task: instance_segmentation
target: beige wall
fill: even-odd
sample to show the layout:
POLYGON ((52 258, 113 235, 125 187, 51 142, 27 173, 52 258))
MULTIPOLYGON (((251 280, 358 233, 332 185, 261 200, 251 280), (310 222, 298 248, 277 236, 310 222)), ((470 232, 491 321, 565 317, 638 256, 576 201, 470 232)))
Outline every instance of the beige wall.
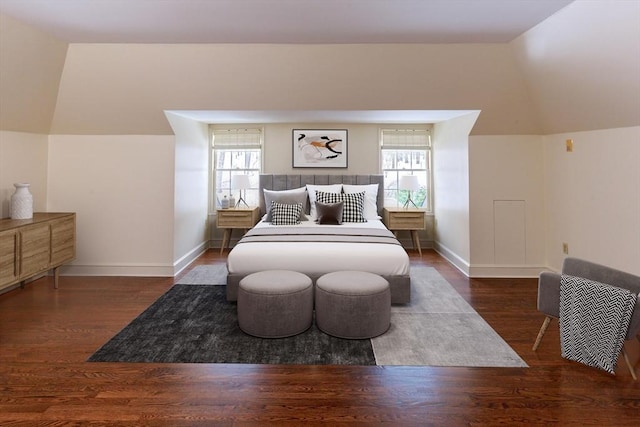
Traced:
POLYGON ((575 1, 517 39, 512 44, 514 54, 529 88, 531 97, 541 126, 541 134, 553 134, 570 131, 582 131, 635 126, 640 125, 640 41, 640 2, 635 0, 605 1, 575 1))
POLYGON ((140 275, 173 275, 174 179, 174 136, 81 136, 53 135, 50 139, 47 207, 49 211, 72 211, 77 213, 77 257, 72 266, 66 269, 67 274, 140 275))
POLYGON ((588 259, 640 275, 640 166, 640 126, 589 132, 575 132, 544 136, 546 215, 546 243, 547 265, 558 271, 563 260, 562 242, 569 243, 569 255, 588 259), (565 148, 566 139, 573 139, 574 152, 567 152, 565 148))
POLYGON ((524 80, 517 67, 510 46, 505 44, 438 45, 167 45, 112 44, 73 44, 69 46, 52 127, 54 134, 170 134, 171 130, 164 116, 164 110, 484 110, 474 130, 475 134, 538 134, 539 128, 524 80))
POLYGON ((316 123, 289 123, 285 124, 268 124, 264 126, 265 132, 264 169, 265 173, 298 174, 330 173, 335 174, 365 174, 380 173, 379 146, 379 131, 380 125, 374 124, 316 123), (292 168, 292 129, 347 129, 348 156, 348 169, 323 169, 292 168))
POLYGON ((0 14, 0 130, 7 130, 45 134, 49 133, 56 103, 60 79, 66 56, 67 44, 4 15, 0 14))
POLYGON ((470 136, 469 142, 470 218, 471 240, 471 259, 470 274, 475 277, 484 276, 536 276, 545 266, 545 231, 544 214, 545 210, 544 189, 541 184, 544 180, 543 155, 543 141, 541 136, 512 135, 510 136, 470 136))
MULTIPOLYGON (((640 113, 640 2, 589 1, 575 2, 508 45, 74 45, 68 46, 3 16, 0 25, 0 191, 3 217, 7 215, 13 181, 31 181, 37 209, 78 211, 78 258, 70 272, 100 274, 171 274, 199 248, 203 224, 190 224, 202 211, 203 194, 189 198, 189 175, 202 187, 204 146, 203 125, 193 124, 184 134, 166 119, 165 110, 215 109, 228 110, 282 110, 457 109, 482 111, 475 125, 469 117, 439 124, 435 127, 436 246, 466 273, 485 272, 491 268, 491 241, 495 241, 489 205, 509 196, 525 201, 527 237, 536 231, 544 216, 545 265, 558 270, 562 260, 561 243, 568 241, 571 255, 581 256, 640 274, 638 160, 640 113), (575 139, 576 151, 568 158, 562 151, 566 137, 575 139), (492 177, 484 167, 486 162, 499 159, 492 177), (542 187, 545 215, 537 211, 542 187), (189 171, 188 163, 195 162, 197 170, 189 171)), ((317 125, 292 123, 266 126, 265 171, 286 173, 290 170, 290 128, 317 125)), ((347 173, 378 172, 377 148, 369 147, 373 126, 346 124, 352 143, 347 173)), ((526 238, 525 273, 540 264, 540 238, 526 238)))

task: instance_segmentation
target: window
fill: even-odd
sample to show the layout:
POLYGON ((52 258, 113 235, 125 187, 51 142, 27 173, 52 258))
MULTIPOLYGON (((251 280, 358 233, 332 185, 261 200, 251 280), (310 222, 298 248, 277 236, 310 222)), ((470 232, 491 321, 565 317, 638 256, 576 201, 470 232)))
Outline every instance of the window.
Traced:
POLYGON ((214 209, 220 209, 225 196, 229 198, 233 197, 237 202, 240 198, 240 190, 243 198, 249 206, 258 206, 258 189, 259 177, 262 167, 262 144, 263 134, 262 129, 257 128, 249 129, 244 128, 224 129, 215 127, 212 131, 212 157, 214 188, 215 187, 213 205, 214 209), (243 190, 231 188, 232 179, 233 175, 249 175, 250 188, 243 190))
POLYGON ((403 206, 410 195, 412 201, 419 207, 431 213, 432 209, 431 138, 429 129, 381 129, 381 169, 384 176, 385 189, 385 206, 403 206), (414 175, 418 177, 419 189, 412 192, 398 188, 401 178, 406 175, 414 175))

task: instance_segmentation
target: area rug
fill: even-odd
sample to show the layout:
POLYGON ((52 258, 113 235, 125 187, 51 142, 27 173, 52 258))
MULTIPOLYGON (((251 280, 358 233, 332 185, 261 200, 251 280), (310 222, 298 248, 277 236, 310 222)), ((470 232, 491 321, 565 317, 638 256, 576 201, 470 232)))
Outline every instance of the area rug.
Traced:
POLYGON ((180 279, 175 283, 179 284, 200 285, 226 285, 227 269, 225 265, 199 265, 194 267, 189 271, 180 279))
POLYGON ((451 286, 434 268, 420 266, 412 267, 412 302, 406 305, 392 306, 391 325, 388 333, 370 340, 345 340, 326 335, 313 326, 304 333, 293 337, 278 339, 262 339, 246 335, 237 326, 236 304, 225 301, 225 286, 216 286, 227 273, 224 265, 196 267, 87 360, 94 362, 234 363, 269 364, 311 364, 469 366, 526 367, 527 365, 451 286))

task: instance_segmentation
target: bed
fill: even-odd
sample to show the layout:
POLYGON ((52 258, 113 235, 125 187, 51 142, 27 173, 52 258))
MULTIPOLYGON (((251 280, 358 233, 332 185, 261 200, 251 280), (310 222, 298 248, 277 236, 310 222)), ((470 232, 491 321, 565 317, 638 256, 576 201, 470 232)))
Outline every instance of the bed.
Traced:
POLYGON ((381 222, 384 188, 383 175, 285 175, 261 174, 259 186, 261 221, 238 242, 228 255, 227 300, 236 302, 238 283, 243 277, 254 272, 277 269, 298 271, 306 274, 314 280, 328 272, 347 270, 367 271, 381 275, 390 282, 392 304, 404 304, 410 301, 409 257, 394 235, 381 222), (351 200, 365 192, 366 222, 344 222, 340 225, 318 224, 316 219, 320 213, 314 207, 326 207, 321 203, 315 204, 315 197, 329 197, 339 187, 342 193, 357 193, 345 197, 351 200), (305 200, 299 224, 291 225, 274 225, 279 217, 271 209, 271 199, 286 200, 288 196, 300 201, 301 190, 305 200))

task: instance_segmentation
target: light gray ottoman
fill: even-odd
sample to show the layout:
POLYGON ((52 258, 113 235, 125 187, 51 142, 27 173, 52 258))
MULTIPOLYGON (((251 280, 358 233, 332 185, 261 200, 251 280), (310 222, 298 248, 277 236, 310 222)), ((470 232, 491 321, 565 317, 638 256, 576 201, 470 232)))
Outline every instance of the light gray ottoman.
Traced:
POLYGON ((237 307, 239 327, 246 333, 255 336, 265 338, 281 338, 295 335, 305 331, 311 326, 313 317, 313 287, 312 280, 304 274, 292 271, 282 270, 271 270, 251 274, 240 280, 238 290, 237 307))
POLYGON ((330 335, 342 338, 355 339, 371 338, 382 334, 387 331, 390 325, 390 312, 391 300, 389 284, 386 279, 373 273, 357 271, 340 271, 326 274, 317 279, 315 297, 316 325, 322 331, 330 335))

